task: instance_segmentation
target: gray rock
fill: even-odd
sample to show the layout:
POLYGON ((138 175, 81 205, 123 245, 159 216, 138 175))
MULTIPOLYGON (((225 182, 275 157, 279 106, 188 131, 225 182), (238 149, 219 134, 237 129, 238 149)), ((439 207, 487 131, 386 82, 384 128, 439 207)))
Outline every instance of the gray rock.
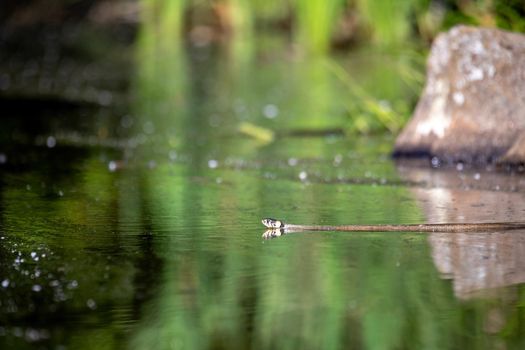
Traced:
POLYGON ((500 162, 525 163, 525 35, 493 29, 458 26, 437 37, 433 44, 427 65, 427 82, 412 118, 396 140, 394 156, 435 156, 446 161, 481 162, 500 162))

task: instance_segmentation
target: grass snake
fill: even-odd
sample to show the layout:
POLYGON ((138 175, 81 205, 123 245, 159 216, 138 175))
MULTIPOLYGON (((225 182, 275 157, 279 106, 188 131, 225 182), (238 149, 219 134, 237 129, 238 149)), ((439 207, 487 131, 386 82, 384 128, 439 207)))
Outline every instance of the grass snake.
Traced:
POLYGON ((429 223, 424 224, 376 225, 339 225, 335 226, 329 225, 302 225, 285 223, 284 221, 270 218, 264 218, 261 223, 269 229, 263 235, 264 238, 270 238, 277 237, 290 232, 313 231, 333 231, 356 232, 439 232, 450 233, 473 232, 488 232, 525 229, 525 222, 498 222, 476 223, 441 223, 437 224, 429 223))

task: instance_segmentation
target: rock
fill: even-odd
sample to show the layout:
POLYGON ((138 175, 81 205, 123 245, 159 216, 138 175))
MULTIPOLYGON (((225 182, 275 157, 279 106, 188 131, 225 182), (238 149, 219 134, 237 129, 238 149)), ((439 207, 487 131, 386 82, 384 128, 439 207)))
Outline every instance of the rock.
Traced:
POLYGON ((496 29, 478 28, 463 26, 457 26, 437 37, 433 44, 427 65, 427 79, 425 87, 412 118, 396 140, 394 156, 426 156, 437 157, 444 161, 525 163, 525 36, 496 29))
POLYGON ((525 133, 521 131, 520 135, 509 150, 505 154, 500 160, 505 163, 516 164, 524 163, 525 157, 525 133))

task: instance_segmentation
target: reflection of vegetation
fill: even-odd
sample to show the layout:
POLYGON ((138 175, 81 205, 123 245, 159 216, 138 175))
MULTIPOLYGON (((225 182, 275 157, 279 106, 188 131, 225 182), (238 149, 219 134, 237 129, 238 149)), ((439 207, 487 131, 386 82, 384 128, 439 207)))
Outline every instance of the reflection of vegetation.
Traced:
MULTIPOLYGON (((75 171, 71 171, 67 177, 57 176, 64 173, 64 162, 47 168, 43 166, 12 178, 1 178, 0 195, 1 201, 0 230, 2 238, 0 249, 0 281, 9 281, 9 287, 3 285, 0 291, 0 322, 3 334, 0 338, 0 348, 25 349, 25 342, 38 341, 40 328, 47 330, 41 335, 44 339, 51 338, 55 344, 66 344, 70 347, 80 349, 117 347, 116 335, 124 331, 118 324, 129 317, 130 307, 135 297, 134 277, 138 270, 134 261, 142 256, 128 249, 126 234, 131 233, 129 224, 123 231, 119 231, 115 223, 115 200, 122 194, 121 201, 127 202, 126 190, 121 193, 112 186, 113 177, 95 156, 91 158, 76 157, 73 162, 75 171), (22 336, 13 336, 15 329, 21 329, 22 336), (79 323, 69 324, 72 316, 79 323), (89 327, 77 326, 83 323, 93 325, 89 327), (109 310, 112 316, 104 315, 109 310), (25 185, 19 187, 21 179, 25 185), (33 337, 27 336, 33 330, 33 337)), ((67 153, 75 153, 75 149, 62 149, 67 153)), ((132 240, 137 238, 135 230, 132 240)), ((147 269, 145 264, 140 269, 147 269)))
MULTIPOLYGON (((271 129, 307 127, 318 128, 345 122, 337 118, 329 119, 345 106, 340 98, 350 90, 361 109, 373 112, 379 103, 368 91, 373 91, 383 98, 395 100, 411 94, 421 77, 411 71, 412 58, 400 57, 389 71, 378 69, 377 75, 341 60, 338 66, 321 58, 291 63, 254 64, 241 58, 242 66, 201 63, 191 65, 192 83, 183 90, 187 103, 174 115, 158 109, 149 118, 160 120, 173 116, 166 124, 180 125, 183 135, 176 150, 190 159, 185 163, 160 161, 148 176, 143 190, 151 213, 151 231, 164 264, 160 291, 144 310, 144 316, 134 329, 130 347, 137 349, 156 347, 197 348, 448 348, 460 343, 464 348, 482 341, 489 347, 504 338, 499 336, 492 338, 483 332, 483 324, 464 322, 467 317, 485 318, 486 310, 483 301, 462 305, 454 297, 449 281, 440 279, 432 263, 425 236, 396 234, 344 235, 303 234, 263 243, 252 236, 263 232, 257 218, 276 212, 301 222, 379 222, 420 221, 420 212, 409 202, 398 204, 407 195, 404 188, 381 186, 344 186, 301 183, 297 174, 304 172, 310 180, 360 176, 368 172, 377 177, 395 178, 395 170, 390 162, 375 163, 381 144, 370 146, 372 163, 355 161, 339 170, 333 163, 350 149, 365 153, 364 145, 346 140, 329 144, 322 139, 287 139, 261 145, 251 139, 224 138, 233 124, 242 126, 245 133, 265 139, 270 133, 253 125, 271 129), (269 118, 261 112, 268 103, 278 106, 279 114, 269 118), (215 159, 213 169, 208 169, 209 159, 215 159), (348 89, 341 94, 341 80, 348 89)), ((378 116, 378 121, 367 129, 398 127, 389 117, 378 116)), ((162 103, 167 96, 153 94, 140 96, 139 103, 162 103)), ((145 147, 143 155, 165 154, 163 147, 145 147)), ((137 82, 155 85, 155 77, 137 82)), ((139 90, 150 94, 154 89, 139 90)))
MULTIPOLYGON (((16 330, 48 329, 49 343, 76 348, 122 347, 127 338, 132 348, 403 348, 498 347, 523 345, 525 287, 508 287, 508 292, 519 291, 513 298, 459 302, 453 295, 450 281, 440 279, 432 263, 425 236, 394 234, 331 235, 306 233, 264 243, 257 237, 263 231, 258 218, 275 213, 302 223, 389 223, 422 221, 421 214, 404 187, 388 185, 397 179, 394 166, 385 159, 390 143, 372 138, 277 138, 280 129, 339 128, 368 132, 380 129, 397 130, 406 117, 422 80, 418 55, 390 54, 375 50, 331 59, 323 55, 299 60, 279 60, 284 45, 278 41, 270 55, 263 49, 252 56, 253 45, 243 45, 241 40, 255 40, 259 8, 270 23, 273 15, 284 21, 295 19, 295 40, 312 52, 327 52, 333 28, 327 18, 336 24, 341 12, 373 5, 362 1, 330 1, 331 7, 313 11, 320 1, 265 2, 231 1, 212 2, 223 16, 239 7, 229 29, 247 28, 246 37, 237 35, 232 49, 214 46, 206 30, 193 31, 190 40, 200 40, 189 50, 184 50, 182 31, 189 6, 209 7, 210 2, 144 0, 143 24, 139 32, 137 51, 137 74, 133 83, 134 100, 131 115, 111 121, 104 133, 112 134, 112 125, 120 125, 130 134, 133 144, 122 143, 123 151, 80 145, 81 154, 72 158, 60 157, 73 151, 61 145, 45 150, 53 157, 39 158, 43 151, 28 141, 23 155, 9 154, 8 170, 0 172, 0 235, 5 238, 0 246, 0 283, 9 278, 9 287, 0 287, 0 323, 9 336, 0 336, 0 347, 19 348, 29 339, 15 336, 16 330), (489 335, 486 331, 491 309, 504 309, 503 326, 489 335), (321 29, 315 29, 311 13, 322 16, 321 29), (256 139, 236 137, 239 128, 256 139), (36 250, 40 253, 38 263, 30 254, 36 250), (27 259, 22 265, 17 262, 19 255, 27 259), (112 158, 119 167, 107 167, 112 158), (57 169, 49 159, 59 159, 57 169), (287 11, 305 11, 292 16, 287 11), (43 290, 32 290, 37 283, 43 290)), ((378 43, 391 45, 410 35, 410 28, 400 24, 391 37, 374 19, 374 9, 368 22, 378 43)), ((19 134, 2 129, 0 144, 19 134)), ((410 12, 408 5, 399 16, 406 19, 410 12)))
MULTIPOLYGON (((425 236, 394 234, 347 235, 305 234, 292 235, 263 244, 247 238, 255 233, 250 229, 235 228, 235 222, 244 220, 242 216, 229 216, 231 205, 244 205, 257 196, 263 210, 274 208, 286 216, 299 216, 288 203, 301 203, 301 210, 337 203, 345 207, 335 213, 317 211, 314 215, 301 220, 340 222, 348 220, 369 220, 373 212, 395 207, 395 199, 380 204, 366 199, 372 196, 396 198, 400 193, 386 188, 375 190, 370 187, 353 190, 353 201, 346 201, 335 186, 311 186, 302 191, 299 183, 276 181, 260 182, 248 172, 219 171, 220 176, 234 183, 233 191, 221 189, 220 185, 195 186, 183 179, 174 179, 167 175, 169 169, 160 169, 150 179, 150 190, 153 212, 170 213, 172 218, 159 216, 153 221, 153 232, 171 232, 170 239, 156 249, 164 252, 163 287, 155 301, 149 304, 144 318, 134 333, 132 349, 144 349, 169 344, 177 348, 368 348, 377 349, 400 348, 450 348, 455 346, 491 348, 505 339, 502 335, 489 336, 484 331, 488 309, 484 301, 460 304, 454 297, 449 282, 440 279, 431 262, 425 236), (180 227, 192 227, 191 234, 180 227), (363 218, 351 213, 363 213, 363 218), (215 211, 212 216, 205 213, 215 211)), ((399 207, 390 219, 414 216, 399 207)), ((519 337, 519 329, 511 332, 510 338, 519 337)))

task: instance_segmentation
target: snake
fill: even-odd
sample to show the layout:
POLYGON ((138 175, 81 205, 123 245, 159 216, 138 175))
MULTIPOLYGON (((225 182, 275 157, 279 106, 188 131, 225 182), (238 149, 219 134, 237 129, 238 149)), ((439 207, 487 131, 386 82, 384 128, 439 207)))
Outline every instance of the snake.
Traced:
POLYGON ((475 223, 436 223, 414 224, 406 224, 392 225, 388 224, 354 225, 308 225, 290 224, 278 219, 269 218, 262 219, 263 225, 268 229, 263 235, 264 238, 270 238, 277 237, 290 232, 313 231, 333 231, 356 232, 434 232, 451 233, 474 232, 488 232, 512 230, 525 229, 525 222, 497 222, 475 223))

